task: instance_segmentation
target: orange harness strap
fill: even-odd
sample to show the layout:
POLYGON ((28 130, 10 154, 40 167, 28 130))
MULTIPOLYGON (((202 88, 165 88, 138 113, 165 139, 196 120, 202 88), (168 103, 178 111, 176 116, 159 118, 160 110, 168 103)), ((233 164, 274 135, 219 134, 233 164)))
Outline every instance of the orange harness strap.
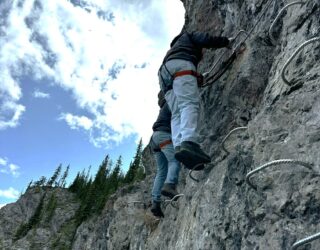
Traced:
POLYGON ((172 142, 172 140, 165 140, 167 141, 163 141, 163 142, 159 144, 160 149, 161 149, 167 145, 171 144, 172 142))
POLYGON ((190 70, 183 70, 185 71, 180 71, 175 73, 173 77, 174 77, 174 80, 176 77, 188 75, 192 75, 196 77, 199 77, 199 75, 196 71, 190 70))

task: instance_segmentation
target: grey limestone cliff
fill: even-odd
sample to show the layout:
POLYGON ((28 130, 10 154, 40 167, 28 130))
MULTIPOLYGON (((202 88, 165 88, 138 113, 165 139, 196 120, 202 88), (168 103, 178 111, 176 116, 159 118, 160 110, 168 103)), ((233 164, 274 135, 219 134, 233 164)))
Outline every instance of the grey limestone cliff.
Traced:
MULTIPOLYGON (((221 78, 201 90, 201 112, 200 131, 203 138, 201 145, 212 158, 212 163, 207 165, 204 171, 193 173, 198 182, 191 179, 186 169, 182 171, 178 190, 185 195, 180 198, 175 207, 163 204, 165 216, 163 220, 155 220, 149 213, 150 190, 155 172, 155 167, 149 148, 145 149, 144 156, 147 178, 131 187, 122 188, 108 200, 101 214, 86 221, 72 231, 72 217, 78 205, 76 201, 72 202, 72 195, 64 190, 55 190, 59 205, 47 224, 42 217, 39 226, 31 230, 22 238, 14 242, 13 236, 19 225, 31 217, 40 201, 42 192, 28 192, 16 203, 0 209, 0 249, 53 249, 55 241, 58 249, 146 249, 245 250, 290 249, 295 242, 320 231, 320 189, 319 185, 320 141, 320 40, 316 40, 299 51, 283 72, 283 67, 300 45, 309 40, 320 36, 320 0, 305 0, 303 4, 291 5, 281 15, 271 31, 273 39, 269 37, 269 29, 279 12, 289 2, 274 0, 183 0, 186 11, 185 22, 187 29, 206 31, 216 35, 234 36, 240 29, 250 33, 245 42, 245 48, 235 59, 221 78), (253 188, 246 180, 246 175, 251 171, 269 162, 282 159, 291 159, 306 163, 308 167, 293 163, 273 165, 250 177, 253 188), (248 127, 232 134, 224 141, 227 134, 236 127, 248 127), (289 85, 284 82, 282 74, 290 81, 289 85)), ((199 67, 199 72, 207 72, 223 52, 222 61, 227 60, 232 51, 221 50, 207 50, 199 67)), ((307 246, 302 246, 298 249, 320 249, 320 239, 307 246)), ((213 75, 223 64, 219 62, 209 75, 213 75)), ((246 36, 245 32, 238 37, 237 42, 241 42, 246 36)), ((48 204, 48 193, 43 206, 48 204)))

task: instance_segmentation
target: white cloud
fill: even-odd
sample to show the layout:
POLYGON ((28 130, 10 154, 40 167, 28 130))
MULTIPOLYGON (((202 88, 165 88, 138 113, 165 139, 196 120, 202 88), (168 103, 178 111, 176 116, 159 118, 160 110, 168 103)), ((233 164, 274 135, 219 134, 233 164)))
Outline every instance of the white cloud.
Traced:
POLYGON ((14 177, 19 177, 20 173, 19 171, 20 167, 17 165, 9 162, 7 158, 4 158, 0 157, 0 173, 12 175, 14 177))
POLYGON ((46 99, 50 98, 50 94, 48 93, 42 92, 38 90, 35 90, 33 93, 33 97, 38 98, 42 98, 46 99))
POLYGON ((6 205, 8 204, 0 204, 0 209, 6 205))
POLYGON ((12 187, 9 188, 5 190, 1 190, 0 188, 0 197, 3 197, 9 199, 15 199, 19 198, 20 193, 18 193, 20 192, 12 187))
POLYGON ((5 166, 7 163, 7 159, 5 158, 1 158, 0 156, 0 165, 1 165, 5 166))
MULTIPOLYGON (((161 1, 106 0, 88 0, 81 3, 82 8, 75 6, 70 2, 61 0, 53 1, 24 0, 22 7, 17 7, 17 3, 12 2, 13 8, 8 10, 7 25, 3 29, 6 39, 0 38, 0 78, 5 80, 5 84, 0 86, 0 99, 7 95, 6 103, 11 103, 11 108, 0 109, 0 129, 16 126, 25 109, 19 102, 22 96, 21 89, 16 77, 27 73, 35 78, 45 77, 53 80, 55 84, 71 92, 78 106, 90 114, 90 118, 77 114, 73 114, 66 112, 60 116, 73 129, 83 129, 88 132, 91 142, 98 146, 108 145, 112 141, 118 143, 126 137, 136 133, 138 138, 143 137, 145 142, 152 132, 151 128, 158 112, 156 97, 159 89, 157 75, 157 71, 173 37, 181 30, 184 20, 184 10, 180 1, 165 0, 161 1), (113 15, 112 21, 108 21, 100 16, 101 12, 113 15), (1 114, 10 111, 10 116, 3 120, 1 114), (137 65, 146 65, 138 68, 137 65), (113 67, 118 64, 118 69, 113 67), (112 74, 108 75, 111 69, 112 74)), ((45 97, 41 93, 38 97, 45 97)))
POLYGON ((78 129, 82 128, 86 130, 88 130, 92 127, 93 123, 90 119, 84 116, 77 116, 67 113, 69 114, 61 114, 60 118, 58 119, 65 120, 67 123, 71 128, 72 129, 78 129))
MULTIPOLYGON (((19 104, 12 100, 13 99, 9 96, 5 97, 1 95, 1 88, 0 91, 0 98, 2 98, 2 100, 0 100, 0 130, 4 130, 4 129, 16 127, 19 123, 19 121, 22 115, 25 110, 24 106, 19 104)), ((1 78, 1 74, 0 72, 0 76, 1 78)))
POLYGON ((19 169, 20 167, 14 164, 9 164, 9 168, 10 174, 14 176, 14 177, 18 177, 20 174, 19 169))

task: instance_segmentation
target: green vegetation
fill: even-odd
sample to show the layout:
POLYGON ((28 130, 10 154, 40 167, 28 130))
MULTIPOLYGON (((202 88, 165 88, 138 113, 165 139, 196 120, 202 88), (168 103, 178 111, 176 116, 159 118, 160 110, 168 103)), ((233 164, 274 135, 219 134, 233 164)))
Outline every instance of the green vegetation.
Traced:
MULTIPOLYGON (((139 141, 133 161, 130 164, 127 173, 123 174, 121 170, 122 164, 122 158, 120 155, 115 164, 113 164, 108 154, 99 167, 97 172, 94 177, 94 178, 90 176, 90 167, 87 172, 84 170, 78 173, 68 188, 71 192, 75 193, 80 202, 80 206, 75 216, 76 225, 80 225, 86 219, 95 214, 99 214, 103 209, 106 203, 107 199, 121 187, 125 185, 131 186, 136 182, 145 178, 144 168, 142 164, 142 153, 143 147, 142 140, 139 141)), ((66 184, 66 180, 69 172, 69 165, 61 176, 63 166, 60 164, 49 179, 43 176, 36 182, 30 182, 27 189, 35 188, 35 191, 44 190, 46 196, 48 188, 56 187, 65 188, 66 184)), ((16 234, 16 238, 18 239, 26 235, 28 231, 32 228, 39 222, 43 203, 44 195, 34 215, 28 223, 21 225, 16 234)), ((44 209, 45 212, 44 217, 45 222, 49 222, 52 218, 57 205, 57 199, 56 194, 52 193, 44 209)))
POLYGON ((140 140, 140 141, 137 148, 135 156, 133 161, 130 165, 129 169, 124 179, 124 183, 130 184, 131 183, 144 179, 145 175, 144 173, 144 169, 142 163, 142 140, 140 140))
POLYGON ((77 212, 76 217, 77 222, 80 223, 92 215, 100 213, 102 211, 107 200, 110 195, 117 191, 119 187, 126 185, 130 185, 137 181, 141 180, 145 178, 144 169, 142 165, 142 140, 140 140, 133 160, 130 164, 128 172, 124 175, 121 171, 122 161, 121 155, 117 160, 113 168, 112 166, 112 162, 107 155, 99 167, 94 179, 90 178, 88 173, 83 172, 77 174, 76 178, 70 186, 69 190, 75 193, 81 202, 80 208, 77 212))
POLYGON ((52 193, 50 197, 47 206, 46 204, 45 212, 46 210, 45 216, 46 214, 45 221, 46 223, 50 222, 50 221, 52 218, 54 214, 54 212, 57 206, 57 199, 55 193, 52 193))
POLYGON ((42 211, 44 202, 45 195, 44 194, 41 198, 39 203, 33 215, 29 220, 28 222, 21 225, 20 226, 17 231, 14 237, 14 239, 15 241, 24 237, 28 232, 30 230, 36 226, 40 222, 41 218, 42 211))
POLYGON ((67 250, 71 249, 72 241, 69 239, 73 239, 74 236, 76 232, 77 226, 76 221, 73 219, 71 219, 63 224, 57 235, 52 239, 51 248, 49 249, 62 250, 67 250))

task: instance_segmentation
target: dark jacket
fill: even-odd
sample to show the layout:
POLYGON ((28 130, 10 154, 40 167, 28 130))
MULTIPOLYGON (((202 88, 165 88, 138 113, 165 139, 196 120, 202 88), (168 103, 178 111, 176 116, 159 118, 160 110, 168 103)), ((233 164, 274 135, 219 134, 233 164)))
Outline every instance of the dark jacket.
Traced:
POLYGON ((160 110, 158 117, 156 121, 153 125, 152 129, 154 130, 152 131, 163 131, 171 133, 171 112, 169 108, 167 103, 165 103, 160 110))
POLYGON ((175 59, 182 59, 190 61, 196 66, 197 66, 199 62, 202 58, 202 48, 217 48, 226 47, 229 43, 228 37, 214 37, 206 33, 196 32, 189 33, 183 32, 178 35, 178 36, 174 38, 170 45, 171 47, 167 53, 164 59, 163 64, 170 60, 175 59))

